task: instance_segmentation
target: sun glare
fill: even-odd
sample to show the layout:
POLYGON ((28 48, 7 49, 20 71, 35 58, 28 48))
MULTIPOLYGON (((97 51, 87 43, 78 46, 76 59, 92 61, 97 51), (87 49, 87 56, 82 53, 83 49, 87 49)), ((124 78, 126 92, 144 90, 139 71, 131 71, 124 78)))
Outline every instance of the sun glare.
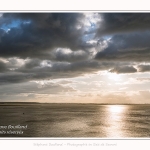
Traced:
POLYGON ((108 78, 115 81, 119 81, 121 79, 119 74, 113 73, 108 73, 108 78))
POLYGON ((113 113, 122 113, 124 111, 124 107, 123 107, 119 105, 114 105, 109 107, 109 111, 113 113))

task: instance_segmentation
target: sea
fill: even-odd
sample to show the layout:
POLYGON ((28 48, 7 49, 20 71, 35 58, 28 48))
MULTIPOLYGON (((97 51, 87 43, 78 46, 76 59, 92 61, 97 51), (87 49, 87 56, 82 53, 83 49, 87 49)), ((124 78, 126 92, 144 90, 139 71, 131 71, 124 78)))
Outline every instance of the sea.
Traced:
POLYGON ((0 137, 38 137, 42 138, 46 137, 51 138, 55 138, 59 137, 64 138, 64 137, 73 138, 73 137, 80 138, 84 137, 85 138, 93 137, 98 138, 150 138, 150 105, 146 104, 126 105, 90 104, 60 103, 0 103, 0 137))

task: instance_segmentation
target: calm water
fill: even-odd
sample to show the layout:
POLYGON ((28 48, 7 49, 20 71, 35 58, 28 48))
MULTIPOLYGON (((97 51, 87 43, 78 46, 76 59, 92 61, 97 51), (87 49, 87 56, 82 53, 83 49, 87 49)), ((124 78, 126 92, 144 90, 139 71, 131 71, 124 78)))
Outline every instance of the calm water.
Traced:
POLYGON ((33 105, 27 104, 16 104, 14 105, 0 105, 0 126, 9 125, 28 125, 27 130, 24 130, 24 135, 8 135, 0 134, 1 137, 5 136, 10 137, 17 136, 17 137, 21 136, 26 137, 88 137, 113 138, 117 137, 121 138, 136 137, 150 137, 150 105, 110 105, 88 104, 31 104, 33 105))

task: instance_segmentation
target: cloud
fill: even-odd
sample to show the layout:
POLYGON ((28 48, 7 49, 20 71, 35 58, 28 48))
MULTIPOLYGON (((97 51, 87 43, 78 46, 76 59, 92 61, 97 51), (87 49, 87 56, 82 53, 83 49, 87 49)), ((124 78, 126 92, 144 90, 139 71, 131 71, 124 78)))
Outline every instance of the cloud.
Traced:
POLYGON ((7 71, 7 69, 6 64, 1 61, 0 62, 0 73, 3 72, 7 71))
MULTIPOLYGON (((83 20, 85 19, 85 15, 78 13, 15 13, 4 13, 1 19, 0 25, 9 25, 11 30, 7 32, 1 29, 0 31, 1 35, 0 50, 2 57, 4 58, 9 62, 0 64, 1 72, 10 70, 5 75, 4 73, 0 75, 0 80, 1 84, 8 83, 17 83, 38 80, 48 79, 71 78, 84 75, 88 73, 94 73, 103 70, 110 70, 110 72, 123 73, 133 73, 138 71, 133 65, 134 62, 138 62, 149 61, 150 53, 149 49, 150 45, 149 41, 150 37, 150 32, 134 32, 130 33, 113 35, 110 39, 101 38, 97 40, 90 40, 83 43, 82 36, 83 38, 83 20), (15 20, 21 20, 15 27, 10 27, 11 23, 15 20), (97 52, 94 61, 93 59, 93 55, 97 52), (91 55, 92 50, 94 51, 91 55)), ((106 24, 116 19, 118 20, 113 26, 120 24, 119 26, 128 21, 129 23, 124 31, 131 28, 131 22, 129 18, 134 18, 133 23, 138 23, 138 28, 144 28, 144 25, 140 25, 138 21, 138 16, 134 14, 119 14, 101 14, 99 20, 96 16, 96 23, 101 22, 106 24)), ((110 28, 108 24, 105 28, 110 28)), ((121 33, 119 32, 115 31, 115 33, 121 33)))
POLYGON ((150 23, 149 25, 150 20, 149 13, 100 13, 99 15, 101 19, 99 22, 99 28, 97 30, 96 36, 99 36, 112 34, 121 33, 125 33, 133 31, 144 31, 150 29, 150 23))
POLYGON ((77 29, 76 26, 82 24, 80 20, 84 19, 85 15, 78 13, 14 13, 8 14, 10 13, 4 13, 0 24, 4 26, 4 27, 10 24, 14 21, 13 25, 14 24, 16 23, 17 25, 15 27, 11 27, 11 24, 9 32, 1 33, 0 52, 2 57, 16 57, 25 58, 29 57, 40 58, 44 59, 45 58, 49 58, 49 52, 54 49, 60 47, 65 48, 69 48, 72 50, 76 50, 83 49, 84 45, 82 41, 83 29, 84 28, 77 29), (18 25, 17 20, 20 20, 20 23, 18 25), (29 23, 25 22, 29 21, 29 23))
POLYGON ((132 66, 118 66, 110 70, 110 72, 121 73, 133 73, 137 72, 137 69, 132 66))
POLYGON ((126 92, 112 92, 114 93, 110 92, 106 92, 108 93, 98 93, 95 99, 96 104, 97 103, 101 103, 114 104, 118 103, 123 104, 133 103, 132 102, 132 101, 130 97, 128 96, 126 92))
POLYGON ((141 62, 149 62, 150 52, 150 44, 149 40, 150 36, 150 32, 134 32, 136 33, 122 34, 115 35, 108 41, 107 42, 107 47, 101 51, 97 53, 95 57, 97 59, 95 60, 106 61, 122 61, 141 62))
POLYGON ((143 72, 150 71, 150 65, 138 65, 139 72, 143 72))
POLYGON ((39 79, 48 79, 67 78, 71 78, 79 76, 84 75, 87 73, 92 73, 96 72, 100 70, 105 70, 106 68, 110 68, 112 64, 108 63, 100 63, 96 61, 82 61, 70 63, 66 62, 58 62, 46 61, 42 61, 36 60, 38 61, 34 60, 27 62, 27 64, 26 64, 17 70, 15 70, 21 73, 28 74, 29 74, 29 78, 30 80, 39 79))
POLYGON ((32 79, 33 74, 29 73, 31 74, 20 73, 14 72, 10 72, 6 73, 1 73, 0 76, 0 84, 2 85, 6 84, 15 83, 26 82, 32 79))
MULTIPOLYGON (((80 76, 83 76, 87 74, 92 74, 98 72, 98 71, 109 70, 113 68, 118 65, 125 65, 125 63, 121 64, 123 63, 105 62, 101 62, 92 60, 88 60, 72 62, 61 62, 45 60, 35 59, 27 59, 26 61, 22 62, 22 65, 20 66, 18 65, 18 61, 22 61, 23 60, 18 60, 15 69, 7 72, 8 73, 4 73, 0 74, 0 84, 17 83, 31 81, 35 80, 52 79, 72 78, 80 76)), ((12 67, 10 64, 7 66, 12 67)))
POLYGON ((41 60, 37 59, 30 59, 27 61, 26 62, 23 66, 24 68, 28 69, 32 69, 36 67, 40 66, 41 60))
POLYGON ((81 50, 73 51, 69 49, 57 48, 59 49, 55 49, 57 50, 53 51, 51 55, 52 55, 51 60, 61 61, 72 62, 77 61, 81 61, 86 60, 90 58, 90 54, 88 52, 81 50))
POLYGON ((150 78, 137 78, 137 80, 142 81, 150 81, 150 78))
MULTIPOLYGON (((63 86, 59 84, 55 83, 44 82, 44 85, 43 82, 25 82, 27 83, 10 84, 6 84, 2 86, 0 86, 0 100, 11 100, 9 101, 17 100, 22 101, 30 99, 33 101, 33 100, 38 98, 40 95, 42 100, 42 97, 47 96, 47 97, 54 94, 59 94, 64 93, 62 94, 69 92, 74 92, 75 90, 69 86, 63 86)), ((49 101, 51 101, 50 98, 49 101)))

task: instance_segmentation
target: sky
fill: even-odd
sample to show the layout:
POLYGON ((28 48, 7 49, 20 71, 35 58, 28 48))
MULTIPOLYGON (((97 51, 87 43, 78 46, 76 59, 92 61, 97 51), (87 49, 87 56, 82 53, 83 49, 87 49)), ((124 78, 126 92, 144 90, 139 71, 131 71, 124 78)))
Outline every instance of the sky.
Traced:
POLYGON ((60 13, 0 13, 0 102, 26 102, 61 103, 108 103, 112 104, 116 103, 123 104, 134 104, 136 103, 141 104, 150 103, 150 13, 104 13, 92 12, 88 13, 84 12, 80 13, 60 13))

